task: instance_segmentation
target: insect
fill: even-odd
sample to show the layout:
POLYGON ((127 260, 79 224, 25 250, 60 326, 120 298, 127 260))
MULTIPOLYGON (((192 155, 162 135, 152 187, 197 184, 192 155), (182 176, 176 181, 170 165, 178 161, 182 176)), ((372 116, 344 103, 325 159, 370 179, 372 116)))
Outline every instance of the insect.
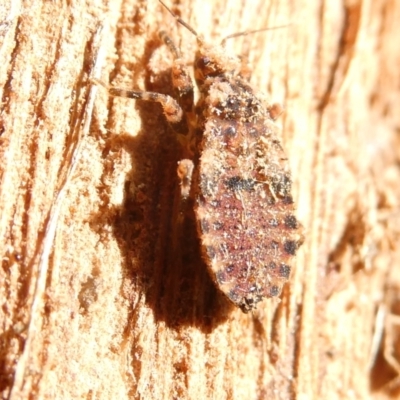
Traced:
POLYGON ((210 45, 190 26, 172 12, 163 2, 159 0, 174 18, 197 38, 197 48, 194 64, 194 76, 200 94, 198 102, 194 105, 194 86, 180 52, 166 32, 160 32, 160 37, 169 48, 174 58, 171 70, 176 97, 152 92, 127 90, 106 85, 99 81, 95 82, 107 87, 110 95, 160 103, 166 118, 173 130, 186 138, 185 159, 179 162, 178 173, 181 183, 181 198, 193 198, 198 232, 201 243, 203 257, 214 282, 227 298, 244 312, 252 311, 262 299, 278 296, 291 273, 291 262, 303 240, 302 228, 294 214, 295 209, 291 193, 292 182, 288 162, 278 138, 279 130, 274 122, 281 109, 275 105, 265 105, 256 95, 242 73, 242 63, 239 58, 226 52, 223 41, 218 45, 210 45))

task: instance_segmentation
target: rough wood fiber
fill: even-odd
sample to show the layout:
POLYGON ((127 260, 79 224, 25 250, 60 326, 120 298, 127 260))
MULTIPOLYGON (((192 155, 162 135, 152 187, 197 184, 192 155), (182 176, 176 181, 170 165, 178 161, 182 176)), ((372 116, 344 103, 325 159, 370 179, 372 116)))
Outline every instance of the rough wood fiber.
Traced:
POLYGON ((103 44, 107 59, 102 78, 119 85, 169 92, 169 53, 159 42, 158 30, 168 30, 191 60, 195 42, 190 33, 178 26, 157 1, 123 0, 118 1, 20 2, 0 3, 1 86, 0 155, 0 252, 3 261, 0 271, 0 388, 3 398, 20 399, 32 398, 261 399, 341 399, 396 398, 399 394, 399 299, 400 145, 399 141, 400 79, 398 72, 400 61, 400 2, 392 0, 309 1, 248 1, 171 1, 171 7, 206 37, 215 41, 231 32, 292 23, 285 28, 228 41, 228 49, 249 57, 253 85, 284 106, 282 139, 292 168, 298 216, 306 229, 306 239, 281 302, 267 301, 253 314, 246 315, 230 306, 214 287, 203 266, 190 217, 178 231, 174 203, 179 147, 157 106, 121 99, 112 99, 100 91, 89 135, 81 138, 75 133, 88 93, 87 77, 92 64, 93 34, 100 18, 109 27, 103 44), (81 155, 62 202, 53 248, 44 271, 41 260, 51 213, 63 184, 77 138, 81 141, 81 155))

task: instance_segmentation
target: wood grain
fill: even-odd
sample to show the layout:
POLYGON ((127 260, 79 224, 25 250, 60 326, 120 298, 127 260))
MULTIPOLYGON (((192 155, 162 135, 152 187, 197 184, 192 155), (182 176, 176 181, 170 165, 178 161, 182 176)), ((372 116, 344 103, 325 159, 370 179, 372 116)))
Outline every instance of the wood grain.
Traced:
POLYGON ((160 29, 169 31, 191 63, 195 49, 195 37, 175 22, 156 0, 80 1, 70 2, 4 2, 0 7, 0 85, 2 98, 0 128, 0 244, 2 259, 0 294, 0 390, 3 398, 184 399, 289 399, 397 398, 399 391, 400 370, 399 333, 400 146, 398 134, 400 126, 400 46, 400 3, 394 0, 312 1, 239 1, 170 1, 171 8, 208 40, 216 41, 233 32, 283 25, 287 27, 229 40, 226 48, 248 59, 251 83, 271 101, 283 104, 282 138, 292 170, 298 217, 306 229, 306 239, 280 301, 265 301, 256 313, 247 315, 229 305, 210 280, 202 262, 192 219, 179 220, 176 201, 177 187, 176 168, 181 149, 157 105, 110 97, 99 88, 88 134, 81 128, 90 88, 89 78, 97 51, 94 35, 100 21, 105 27, 101 49, 106 56, 101 78, 115 85, 169 93, 171 89, 168 69, 172 58, 158 38, 160 29), (77 153, 76 166, 71 177, 67 174, 77 153), (60 206, 55 225, 51 224, 55 208, 60 206), (56 227, 54 241, 49 234, 50 226, 56 227), (46 246, 53 249, 47 257, 46 246))

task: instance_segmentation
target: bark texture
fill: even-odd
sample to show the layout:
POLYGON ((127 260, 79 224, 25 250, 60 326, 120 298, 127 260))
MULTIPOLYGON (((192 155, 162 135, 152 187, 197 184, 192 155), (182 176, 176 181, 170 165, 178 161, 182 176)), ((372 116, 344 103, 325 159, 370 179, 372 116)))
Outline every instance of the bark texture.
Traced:
POLYGON ((156 0, 1 1, 0 6, 0 78, 1 100, 0 141, 0 250, 2 265, 0 272, 0 391, 4 399, 48 398, 53 399, 339 399, 398 398, 400 391, 400 73, 400 2, 396 0, 252 0, 169 1, 171 8, 207 39, 217 41, 231 33, 263 27, 288 26, 227 41, 227 50, 243 55, 249 61, 252 85, 286 108, 281 118, 283 143, 292 168, 298 218, 306 228, 306 239, 280 301, 264 301, 255 313, 247 315, 229 305, 210 280, 202 262, 192 219, 188 218, 180 231, 176 228, 174 199, 178 190, 176 172, 181 150, 158 105, 110 97, 99 89, 89 131, 86 135, 82 120, 88 104, 90 74, 97 51, 94 35, 100 21, 105 27, 101 48, 106 56, 101 78, 118 86, 170 93, 170 54, 157 37, 160 30, 168 30, 190 63, 195 49, 195 37, 177 23, 156 0))

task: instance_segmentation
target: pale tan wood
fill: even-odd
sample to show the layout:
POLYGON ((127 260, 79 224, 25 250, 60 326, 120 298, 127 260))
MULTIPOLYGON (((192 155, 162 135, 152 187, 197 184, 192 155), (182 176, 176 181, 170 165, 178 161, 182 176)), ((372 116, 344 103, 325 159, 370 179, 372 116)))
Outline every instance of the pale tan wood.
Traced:
POLYGON ((171 8, 207 38, 216 42, 231 32, 282 25, 287 27, 228 41, 227 49, 248 58, 253 86, 286 109, 281 119, 283 142, 292 166, 298 215, 306 229, 306 239, 280 303, 266 300, 252 316, 230 307, 213 286, 200 261, 191 224, 173 242, 173 197, 179 148, 160 111, 155 105, 108 97, 104 91, 99 91, 89 135, 79 136, 73 126, 79 121, 88 95, 88 76, 94 58, 93 35, 100 20, 106 27, 103 49, 107 57, 101 76, 115 85, 169 92, 168 68, 172 58, 158 39, 159 29, 168 30, 191 62, 195 46, 194 36, 178 25, 157 1, 122 0, 118 1, 4 3, 0 5, 1 68, 0 219, 2 266, 0 270, 1 330, 0 389, 4 398, 21 399, 31 398, 262 399, 292 399, 395 398, 398 392, 399 339, 397 321, 399 298, 399 184, 400 46, 400 3, 396 1, 253 1, 170 1, 171 8), (52 251, 45 271, 41 262, 50 216, 65 179, 77 141, 81 144, 81 155, 63 198, 52 251))

